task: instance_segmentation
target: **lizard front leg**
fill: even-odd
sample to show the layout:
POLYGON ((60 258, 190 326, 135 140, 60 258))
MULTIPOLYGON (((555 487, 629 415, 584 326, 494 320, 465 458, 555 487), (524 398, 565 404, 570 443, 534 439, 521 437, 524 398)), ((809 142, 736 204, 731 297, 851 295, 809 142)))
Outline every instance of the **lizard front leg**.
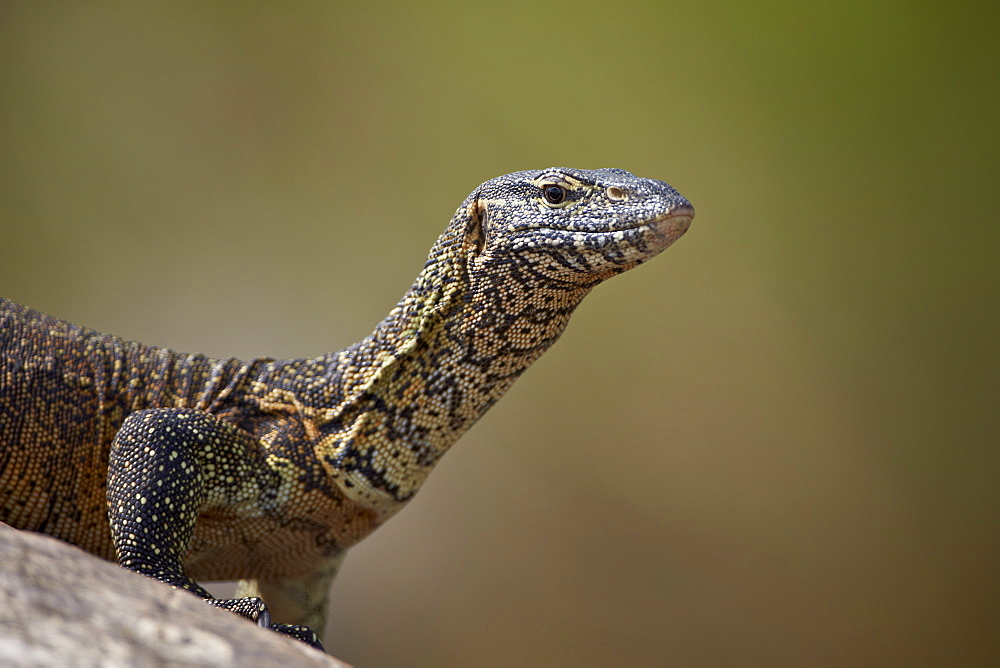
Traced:
POLYGON ((189 591, 221 607, 322 649, 316 634, 305 626, 271 625, 269 612, 260 597, 216 599, 186 574, 183 565, 199 513, 208 508, 232 506, 256 500, 260 490, 260 473, 257 444, 251 436, 233 425, 201 411, 165 408, 139 411, 127 417, 114 439, 110 453, 108 483, 108 505, 111 530, 120 566, 189 591))

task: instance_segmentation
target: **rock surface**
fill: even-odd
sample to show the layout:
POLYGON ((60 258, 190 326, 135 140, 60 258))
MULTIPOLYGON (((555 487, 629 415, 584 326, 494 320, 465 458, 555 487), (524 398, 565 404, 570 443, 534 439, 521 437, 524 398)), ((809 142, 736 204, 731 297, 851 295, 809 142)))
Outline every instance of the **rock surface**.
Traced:
POLYGON ((0 523, 0 666, 88 666, 92 665, 167 666, 244 666, 270 665, 342 668, 347 665, 298 641, 258 627, 229 613, 206 604, 191 594, 171 588, 128 571, 63 542, 44 535, 18 531, 0 523))

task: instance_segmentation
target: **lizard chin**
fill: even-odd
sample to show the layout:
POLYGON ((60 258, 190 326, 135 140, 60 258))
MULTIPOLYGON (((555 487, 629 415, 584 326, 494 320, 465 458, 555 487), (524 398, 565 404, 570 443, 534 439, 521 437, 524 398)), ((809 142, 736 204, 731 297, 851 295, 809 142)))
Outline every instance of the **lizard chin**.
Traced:
POLYGON ((657 252, 661 251, 668 247, 685 233, 691 225, 695 212, 692 207, 677 209, 647 222, 644 226, 656 240, 657 252))

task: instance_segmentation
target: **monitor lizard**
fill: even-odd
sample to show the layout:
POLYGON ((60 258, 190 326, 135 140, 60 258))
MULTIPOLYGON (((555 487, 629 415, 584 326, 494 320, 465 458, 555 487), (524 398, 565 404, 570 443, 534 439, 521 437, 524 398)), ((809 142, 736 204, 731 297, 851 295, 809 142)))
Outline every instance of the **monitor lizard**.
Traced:
POLYGON ((319 647, 329 587, 347 549, 372 532, 412 498, 442 455, 561 334, 577 304, 598 284, 655 256, 687 231, 695 210, 672 186, 618 169, 585 170, 553 168, 513 173, 484 182, 459 207, 409 291, 367 338, 341 351, 309 359, 217 359, 144 345, 81 327, 6 300, 0 300, 0 520, 18 528, 53 535, 136 572, 192 592, 214 604, 319 647), (235 598, 216 599, 196 581, 242 579, 235 598))

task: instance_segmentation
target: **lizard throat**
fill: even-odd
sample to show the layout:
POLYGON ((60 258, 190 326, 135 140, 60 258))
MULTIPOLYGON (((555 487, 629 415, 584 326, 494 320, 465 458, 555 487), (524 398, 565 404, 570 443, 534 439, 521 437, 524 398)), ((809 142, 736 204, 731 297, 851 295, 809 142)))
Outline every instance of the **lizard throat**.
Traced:
POLYGON ((488 280, 470 277, 464 256, 435 246, 441 256, 428 264, 406 296, 369 337, 350 350, 352 361, 341 367, 363 370, 355 373, 356 384, 346 389, 343 409, 326 421, 316 452, 330 476, 350 499, 375 511, 382 520, 398 511, 416 493, 441 457, 506 391, 521 373, 558 339, 575 307, 590 288, 561 289, 556 293, 537 286, 526 287, 511 274, 495 267, 488 280))

